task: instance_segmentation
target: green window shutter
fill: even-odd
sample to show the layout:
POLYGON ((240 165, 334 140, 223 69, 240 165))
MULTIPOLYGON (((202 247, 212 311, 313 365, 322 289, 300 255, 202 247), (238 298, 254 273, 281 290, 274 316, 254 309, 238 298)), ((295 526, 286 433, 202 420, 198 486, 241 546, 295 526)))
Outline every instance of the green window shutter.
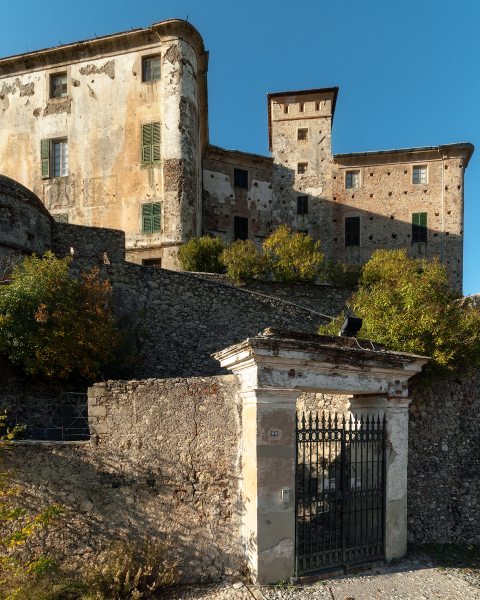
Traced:
POLYGON ((148 163, 152 162, 152 123, 142 124, 142 163, 148 163))
POLYGON ((50 140, 45 139, 41 141, 41 178, 50 178, 50 140))
POLYGON ((160 160, 160 122, 155 122, 151 124, 152 128, 152 161, 156 162, 160 160))
POLYGON ((424 228, 427 228, 427 213, 419 213, 419 225, 424 228))
POLYGON ((142 233, 152 233, 153 229, 153 207, 152 203, 142 204, 142 233))
POLYGON ((157 202, 159 203, 153 203, 152 206, 152 231, 155 232, 160 232, 161 230, 161 203, 157 202))

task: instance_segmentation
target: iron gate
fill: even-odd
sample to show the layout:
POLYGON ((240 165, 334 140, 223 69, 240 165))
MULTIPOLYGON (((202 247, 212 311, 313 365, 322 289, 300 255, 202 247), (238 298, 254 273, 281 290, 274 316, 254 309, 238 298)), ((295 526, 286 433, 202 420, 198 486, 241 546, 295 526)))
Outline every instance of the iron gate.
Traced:
POLYGON ((385 417, 375 416, 351 416, 347 419, 336 414, 303 414, 297 417, 296 427, 297 449, 296 472, 296 576, 324 569, 343 568, 384 560, 385 513, 385 417))

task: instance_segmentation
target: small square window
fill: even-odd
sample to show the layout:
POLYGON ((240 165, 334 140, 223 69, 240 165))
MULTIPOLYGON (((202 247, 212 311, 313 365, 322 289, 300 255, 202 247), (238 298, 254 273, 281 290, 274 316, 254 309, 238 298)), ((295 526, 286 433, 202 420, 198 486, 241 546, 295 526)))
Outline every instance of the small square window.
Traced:
POLYGON ((427 212, 421 213, 412 213, 412 243, 427 243, 427 212))
POLYGON ((142 222, 142 233, 148 234, 161 232, 161 202, 155 202, 153 203, 146 203, 142 204, 141 214, 142 222))
POLYGON ((345 246, 348 247, 356 246, 360 246, 360 217, 345 217, 345 246))
POLYGON ((298 163, 297 168, 297 173, 300 174, 304 174, 307 172, 308 164, 309 163, 298 163))
POLYGON ((298 196, 297 199, 297 215, 307 215, 308 213, 308 196, 304 195, 305 196, 298 196))
POLYGON ((245 189, 248 189, 248 171, 243 169, 239 169, 235 168, 234 171, 234 187, 245 189))
POLYGON ((58 73, 50 76, 50 98, 59 98, 66 97, 68 92, 67 85, 67 73, 58 73))
POLYGON ((428 180, 427 173, 427 166, 414 166, 412 172, 412 183, 415 184, 427 184, 428 180))
POLYGON ((359 169, 354 171, 346 171, 345 180, 345 188, 348 189, 352 189, 359 188, 360 186, 360 173, 359 169))
POLYGON ((156 81, 160 79, 160 58, 159 54, 154 56, 147 56, 142 58, 142 82, 156 81))
POLYGON ((307 140, 308 138, 308 129, 306 128, 299 128, 297 134, 297 139, 300 140, 307 140))

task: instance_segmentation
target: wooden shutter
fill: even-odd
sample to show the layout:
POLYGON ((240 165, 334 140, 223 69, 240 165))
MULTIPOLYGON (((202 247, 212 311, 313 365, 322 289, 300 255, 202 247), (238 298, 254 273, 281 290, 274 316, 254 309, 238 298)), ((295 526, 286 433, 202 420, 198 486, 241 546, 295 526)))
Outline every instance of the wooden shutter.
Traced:
POLYGON ((152 128, 152 161, 156 162, 160 160, 160 122, 155 122, 151 124, 152 128))
POLYGON ((148 163, 152 162, 152 123, 142 125, 142 163, 148 163))
POLYGON ((160 161, 160 122, 153 122, 153 123, 142 124, 142 163, 148 163, 160 161))
POLYGON ((419 242, 427 242, 427 213, 412 213, 412 243, 419 242))
POLYGON ((153 207, 151 203, 147 203, 142 205, 142 233, 151 233, 153 230, 153 207))
POLYGON ((46 139, 41 140, 41 177, 45 179, 50 177, 50 140, 46 139))
POLYGON ((161 230, 161 203, 157 202, 152 204, 152 231, 155 232, 160 232, 161 230))

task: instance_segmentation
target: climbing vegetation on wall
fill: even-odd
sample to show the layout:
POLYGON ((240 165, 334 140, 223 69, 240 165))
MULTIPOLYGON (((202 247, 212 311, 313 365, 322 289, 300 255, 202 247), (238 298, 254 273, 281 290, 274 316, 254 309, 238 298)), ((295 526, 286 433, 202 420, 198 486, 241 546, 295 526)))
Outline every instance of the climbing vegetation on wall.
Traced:
POLYGON ((96 376, 113 361, 120 339, 113 314, 110 283, 100 278, 98 268, 82 274, 80 278, 73 277, 70 271, 70 257, 59 259, 49 252, 42 257, 30 256, 14 267, 8 283, 0 285, 0 351, 9 357, 12 362, 22 367, 29 375, 47 378, 66 379, 74 374, 90 379, 96 376))
MULTIPOLYGON (((437 260, 432 261, 410 258, 404 250, 377 250, 364 266, 358 287, 347 303, 347 308, 363 319, 360 336, 386 345, 389 349, 425 355, 435 359, 429 369, 443 369, 453 371, 480 365, 480 310, 451 289, 445 267, 437 260)), ((344 317, 343 313, 327 326, 321 327, 319 333, 337 334, 344 317)))

